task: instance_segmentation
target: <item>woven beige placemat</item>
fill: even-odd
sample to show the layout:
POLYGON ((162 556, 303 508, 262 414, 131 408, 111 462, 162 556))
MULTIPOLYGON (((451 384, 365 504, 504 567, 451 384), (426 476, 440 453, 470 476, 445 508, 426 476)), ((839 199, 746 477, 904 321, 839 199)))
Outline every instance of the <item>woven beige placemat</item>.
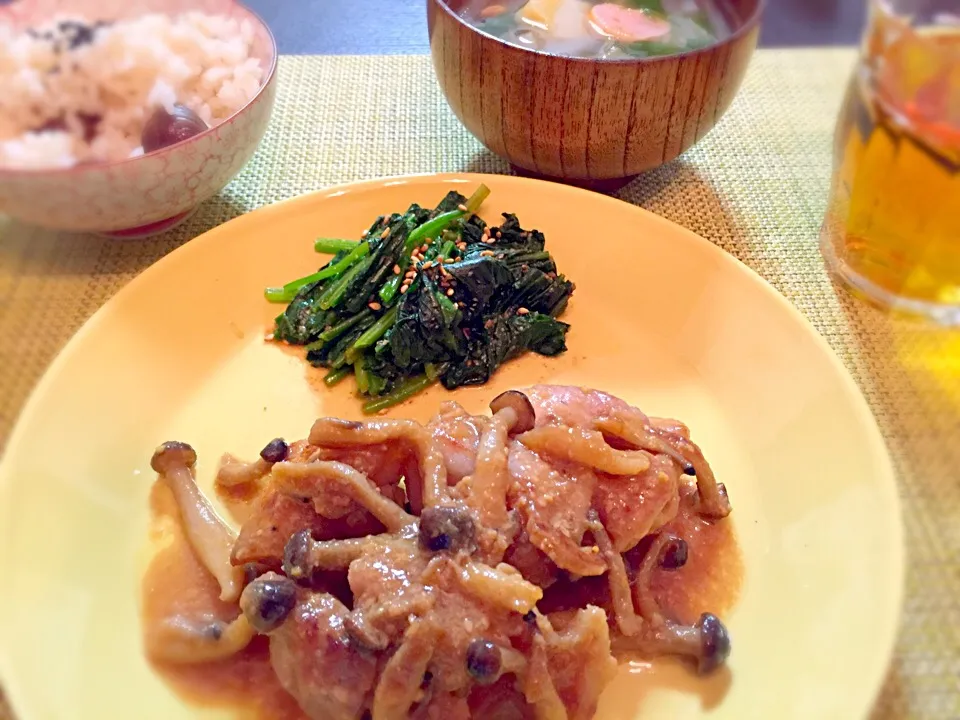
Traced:
MULTIPOLYGON (((618 195, 691 229, 755 268, 803 312, 826 337, 860 384, 881 425, 900 475, 910 565, 903 625, 894 663, 873 720, 901 718, 960 719, 960 333, 932 330, 893 321, 835 292, 827 278, 816 245, 824 210, 831 163, 831 138, 842 92, 855 55, 849 50, 759 51, 734 107, 710 136, 679 160, 632 183, 618 195)), ((186 226, 147 241, 119 242, 33 230, 0 218, 0 448, 29 392, 56 353, 85 320, 124 284, 166 253, 209 228, 256 207, 326 186, 384 175, 440 171, 508 172, 508 168, 464 131, 442 100, 428 57, 283 57, 276 113, 266 139, 250 165, 220 196, 204 204, 186 226)), ((0 706, 0 720, 10 717, 0 706)))

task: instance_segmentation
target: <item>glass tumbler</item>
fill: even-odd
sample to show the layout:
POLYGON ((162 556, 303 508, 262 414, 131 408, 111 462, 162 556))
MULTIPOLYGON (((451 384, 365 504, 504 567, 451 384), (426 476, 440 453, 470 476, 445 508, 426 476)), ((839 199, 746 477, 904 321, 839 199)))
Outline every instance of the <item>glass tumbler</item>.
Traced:
POLYGON ((856 70, 850 82, 835 137, 833 179, 827 216, 821 233, 821 249, 830 273, 853 293, 891 312, 924 317, 945 325, 960 325, 960 0, 871 0, 869 20, 856 70))

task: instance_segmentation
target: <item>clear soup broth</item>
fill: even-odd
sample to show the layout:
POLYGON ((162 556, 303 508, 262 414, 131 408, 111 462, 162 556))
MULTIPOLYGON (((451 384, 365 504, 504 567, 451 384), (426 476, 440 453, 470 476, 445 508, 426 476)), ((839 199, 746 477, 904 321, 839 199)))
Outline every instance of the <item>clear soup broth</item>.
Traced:
POLYGON ((681 53, 709 46, 728 37, 732 30, 721 8, 712 0, 537 0, 517 1, 468 0, 460 13, 465 21, 482 31, 516 46, 563 56, 602 59, 632 59, 681 53))

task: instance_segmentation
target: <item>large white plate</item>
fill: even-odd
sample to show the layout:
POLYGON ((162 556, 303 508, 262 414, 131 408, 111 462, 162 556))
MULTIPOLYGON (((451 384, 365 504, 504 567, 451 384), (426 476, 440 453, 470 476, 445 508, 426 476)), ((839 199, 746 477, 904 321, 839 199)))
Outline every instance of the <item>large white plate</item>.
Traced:
MULTIPOLYGON (((827 346, 800 314, 755 274, 708 242, 652 214, 613 199, 568 187, 511 177, 462 175, 390 179, 330 189, 257 211, 212 230, 151 267, 99 311, 68 345, 35 391, 10 441, 0 474, 2 611, 0 617, 1 676, 20 720, 231 717, 231 713, 187 706, 152 672, 141 651, 137 593, 148 523, 149 457, 159 441, 172 438, 188 440, 199 450, 201 483, 209 483, 214 462, 225 448, 248 454, 274 436, 303 437, 317 414, 359 415, 346 383, 330 392, 315 387, 316 374, 297 357, 261 339, 276 309, 263 303, 262 288, 310 272, 319 264, 310 242, 317 235, 355 237, 382 211, 435 203, 454 184, 468 191, 481 180, 493 189, 485 214, 509 211, 545 232, 559 266, 577 282, 578 290, 564 319, 572 324, 568 354, 553 360, 525 356, 502 370, 487 387, 458 391, 457 398, 475 412, 500 390, 539 381, 590 385, 621 396, 652 414, 677 416, 687 422, 730 493, 746 572, 740 598, 727 620, 735 644, 728 674, 700 680, 675 663, 625 669, 603 699, 599 718, 853 718, 867 714, 887 664, 896 631, 903 575, 902 535, 895 482, 878 430, 859 391, 827 346)), ((426 419, 446 392, 437 388, 393 413, 426 419)))

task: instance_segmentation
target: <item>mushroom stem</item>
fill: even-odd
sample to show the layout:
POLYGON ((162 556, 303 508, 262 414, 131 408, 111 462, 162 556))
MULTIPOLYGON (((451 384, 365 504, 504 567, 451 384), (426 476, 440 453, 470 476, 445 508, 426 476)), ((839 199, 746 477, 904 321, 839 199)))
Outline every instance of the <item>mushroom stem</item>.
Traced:
POLYGON ((694 464, 697 469, 697 481, 700 500, 699 511, 702 516, 714 519, 722 519, 730 514, 732 507, 724 484, 717 482, 708 465, 704 462, 700 466, 695 460, 694 464))
POLYGON ((326 448, 347 448, 399 441, 407 443, 416 449, 423 486, 422 492, 423 504, 429 506, 440 504, 447 496, 447 486, 446 465, 439 445, 428 430, 418 423, 407 420, 390 420, 359 422, 323 417, 315 422, 309 434, 310 444, 326 448))
POLYGON ((598 471, 616 476, 636 476, 650 468, 650 456, 645 450, 617 450, 607 444, 600 432, 572 426, 545 425, 519 435, 517 439, 524 445, 535 452, 562 460, 591 467, 598 471))
POLYGON ((601 553, 608 566, 608 581, 617 625, 621 633, 627 637, 639 634, 643 622, 637 616, 631 591, 629 579, 622 556, 615 549, 613 543, 595 510, 591 509, 588 513, 588 526, 601 553))
POLYGON ((273 475, 275 486, 281 493, 314 500, 320 498, 329 499, 331 491, 344 495, 367 510, 391 532, 398 532, 404 528, 414 526, 417 518, 380 493, 376 486, 364 475, 345 463, 326 461, 316 461, 311 463, 297 463, 283 462, 273 465, 273 475))
POLYGON ((732 509, 722 486, 718 484, 712 470, 697 445, 684 436, 686 429, 653 417, 649 425, 632 422, 626 418, 615 415, 598 421, 595 426, 608 436, 615 436, 642 450, 667 455, 679 464, 684 474, 696 476, 700 501, 700 512, 704 517, 717 518, 726 517, 732 509))
POLYGON ((630 422, 621 417, 614 417, 598 419, 595 427, 605 434, 616 437, 639 449, 654 453, 664 454, 676 461, 685 472, 692 471, 691 465, 681 452, 660 436, 656 435, 653 429, 635 422, 630 422))
MULTIPOLYGON (((505 537, 509 519, 507 504, 507 493, 513 480, 508 470, 508 455, 507 450, 508 434, 517 424, 515 410, 511 407, 504 407, 497 412, 481 436, 475 462, 474 472, 462 481, 469 490, 469 503, 480 516, 482 526, 499 531, 500 535, 505 537)), ((500 548, 500 558, 506 548, 500 548)))
POLYGON ((660 559, 668 545, 676 542, 677 537, 669 533, 660 533, 655 536, 651 545, 643 557, 635 578, 634 589, 636 604, 640 611, 641 616, 650 623, 659 626, 664 625, 665 621, 658 604, 652 593, 651 584, 653 571, 660 565, 660 559))
POLYGON ((223 456, 217 475, 217 483, 225 487, 231 487, 256 482, 268 474, 275 463, 286 460, 289 454, 289 445, 281 438, 275 438, 264 447, 256 461, 250 462, 244 462, 228 453, 223 456))
POLYGON ((166 442, 156 450, 151 460, 151 466, 172 492, 178 506, 186 535, 191 547, 204 566, 217 581, 221 588, 220 599, 227 602, 234 602, 239 598, 244 579, 243 567, 235 567, 231 562, 231 553, 236 540, 236 535, 219 516, 196 485, 194 473, 196 454, 192 447, 185 443, 177 442, 166 442))
POLYGON ((217 484, 224 487, 233 487, 258 481, 269 473, 272 465, 260 458, 252 462, 244 462, 229 454, 225 454, 221 460, 221 464, 216 477, 217 484))
POLYGON ((309 530, 304 530, 292 535, 285 547, 283 565, 283 571, 287 576, 296 580, 310 578, 315 571, 344 570, 348 569, 351 563, 359 557, 372 538, 368 537, 352 539, 317 541, 313 539, 309 530))
POLYGON ((696 662, 699 674, 706 674, 722 666, 730 654, 731 644, 728 631, 721 621, 712 613, 704 613, 695 626, 686 626, 673 623, 666 623, 656 627, 647 626, 646 631, 640 635, 630 638, 623 637, 615 639, 614 650, 635 651, 652 656, 669 654, 686 657, 696 662))
POLYGON ((686 474, 692 474, 696 476, 699 498, 699 513, 705 517, 715 519, 723 518, 730 514, 732 508, 723 483, 718 483, 712 469, 698 446, 687 438, 680 434, 662 429, 658 432, 666 433, 665 439, 673 445, 689 463, 693 471, 685 470, 686 474))
POLYGON ((207 622, 190 619, 179 615, 168 618, 151 628, 147 637, 147 651, 152 659, 179 664, 191 664, 211 662, 229 657, 244 649, 256 634, 246 617, 242 614, 229 623, 219 620, 207 622))
POLYGON ((372 707, 372 716, 380 720, 402 720, 408 716, 411 707, 417 699, 423 677, 433 656, 437 640, 442 632, 431 622, 421 619, 409 626, 399 647, 384 667, 374 693, 372 707))

